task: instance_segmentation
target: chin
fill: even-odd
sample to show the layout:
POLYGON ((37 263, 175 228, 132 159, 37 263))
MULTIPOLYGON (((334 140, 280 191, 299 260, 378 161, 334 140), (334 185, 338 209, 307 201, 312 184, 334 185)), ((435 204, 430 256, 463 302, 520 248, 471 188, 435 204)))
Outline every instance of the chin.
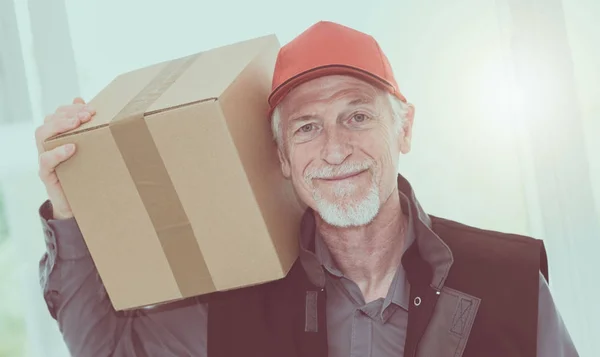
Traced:
POLYGON ((381 204, 379 193, 376 186, 373 186, 368 192, 359 199, 352 197, 345 197, 345 199, 339 199, 331 200, 326 197, 321 196, 318 190, 314 192, 313 197, 315 204, 315 210, 319 215, 327 224, 338 227, 354 227, 367 225, 376 217, 379 212, 381 204))

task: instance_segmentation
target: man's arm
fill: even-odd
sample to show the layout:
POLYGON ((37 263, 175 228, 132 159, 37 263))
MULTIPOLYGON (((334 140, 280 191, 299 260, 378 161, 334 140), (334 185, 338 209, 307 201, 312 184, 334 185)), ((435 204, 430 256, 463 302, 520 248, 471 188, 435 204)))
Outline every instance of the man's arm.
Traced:
POLYGON ((46 201, 40 209, 47 249, 40 262, 40 281, 46 303, 50 313, 56 320, 68 348, 73 356, 107 356, 112 355, 120 341, 126 337, 124 332, 131 328, 131 318, 119 317, 113 309, 87 249, 78 226, 74 218, 55 220, 51 218, 52 210, 50 202, 46 201))
POLYGON ((74 356, 110 356, 114 357, 159 356, 206 356, 206 333, 207 309, 205 305, 195 304, 181 308, 162 311, 142 310, 126 315, 114 310, 85 243, 75 218, 60 220, 51 219, 52 209, 48 200, 40 209, 40 214, 45 233, 47 250, 40 262, 40 281, 46 303, 51 314, 56 320, 70 353, 74 356))
POLYGON ((538 322, 537 349, 537 357, 577 357, 579 356, 563 321, 555 305, 547 283, 543 275, 540 272, 539 279, 539 289, 538 322))

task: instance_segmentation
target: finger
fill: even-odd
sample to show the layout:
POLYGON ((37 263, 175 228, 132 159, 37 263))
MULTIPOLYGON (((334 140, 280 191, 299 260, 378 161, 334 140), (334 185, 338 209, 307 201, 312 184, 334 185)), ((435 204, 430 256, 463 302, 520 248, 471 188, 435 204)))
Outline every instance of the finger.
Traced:
POLYGON ((56 112, 46 116, 44 119, 45 123, 52 121, 56 119, 65 118, 70 118, 78 115, 80 119, 84 122, 88 121, 97 112, 92 108, 88 105, 83 105, 79 104, 77 105, 72 105, 59 107, 56 112))
POLYGON ((63 162, 69 158, 74 154, 75 150, 75 144, 66 144, 43 153, 39 157, 39 176, 44 183, 51 183, 52 179, 56 166, 63 162))
POLYGON ((73 104, 63 105, 58 107, 56 110, 56 112, 64 112, 69 113, 76 112, 80 110, 84 107, 84 104, 79 103, 75 103, 73 104))
POLYGON ((80 97, 75 97, 73 101, 73 104, 85 104, 85 101, 80 97))
POLYGON ((36 143, 38 148, 38 153, 40 154, 44 151, 43 147, 43 143, 49 138, 62 133, 66 132, 79 126, 82 120, 76 116, 68 118, 59 117, 51 120, 36 129, 35 134, 36 143))
POLYGON ((83 111, 89 112, 91 114, 95 114, 95 110, 91 105, 83 103, 73 103, 75 104, 65 105, 61 106, 56 109, 56 112, 64 112, 68 114, 66 115, 73 115, 78 112, 83 111))
POLYGON ((59 112, 57 112, 47 115, 44 119, 44 123, 47 123, 51 121, 64 119, 67 117, 67 113, 63 111, 59 112))

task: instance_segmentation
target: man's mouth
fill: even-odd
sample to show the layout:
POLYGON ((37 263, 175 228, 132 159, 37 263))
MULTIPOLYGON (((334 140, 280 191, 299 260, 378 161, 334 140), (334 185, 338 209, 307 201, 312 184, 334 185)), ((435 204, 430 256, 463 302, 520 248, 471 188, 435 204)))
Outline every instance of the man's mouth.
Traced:
POLYGON ((326 181, 338 181, 343 180, 357 176, 367 171, 368 170, 363 170, 354 172, 350 173, 347 173, 335 176, 323 178, 320 178, 321 180, 326 181))

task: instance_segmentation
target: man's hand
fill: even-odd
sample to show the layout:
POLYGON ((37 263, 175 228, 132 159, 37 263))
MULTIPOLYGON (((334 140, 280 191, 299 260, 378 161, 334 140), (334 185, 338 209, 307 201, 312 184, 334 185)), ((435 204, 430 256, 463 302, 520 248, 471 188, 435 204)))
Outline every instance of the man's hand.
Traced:
POLYGON ((39 158, 39 176, 44 184, 49 198, 53 207, 53 215, 55 219, 65 219, 73 217, 72 212, 61 185, 55 172, 55 168, 61 163, 70 158, 74 153, 76 148, 74 144, 69 144, 63 145, 46 152, 43 147, 43 142, 50 137, 66 132, 79 126, 83 123, 88 122, 95 113, 94 109, 85 104, 84 100, 80 98, 75 98, 72 104, 59 107, 53 114, 47 116, 44 121, 44 124, 36 129, 35 135, 39 158))

